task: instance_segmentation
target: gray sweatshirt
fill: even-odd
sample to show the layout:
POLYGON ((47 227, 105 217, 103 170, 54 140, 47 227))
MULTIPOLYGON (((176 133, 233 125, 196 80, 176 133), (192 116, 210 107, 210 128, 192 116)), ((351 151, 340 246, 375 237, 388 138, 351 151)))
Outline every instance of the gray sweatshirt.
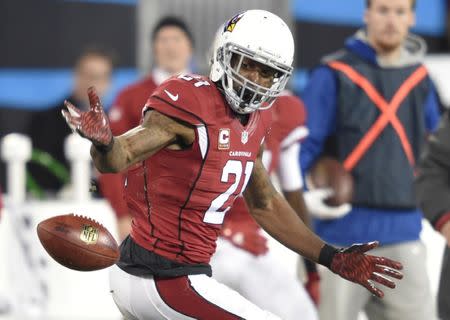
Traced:
POLYGON ((432 223, 434 227, 439 229, 444 221, 450 220, 450 111, 447 111, 442 117, 439 127, 434 134, 431 135, 420 160, 416 182, 416 187, 418 203, 422 209, 426 218, 432 223))

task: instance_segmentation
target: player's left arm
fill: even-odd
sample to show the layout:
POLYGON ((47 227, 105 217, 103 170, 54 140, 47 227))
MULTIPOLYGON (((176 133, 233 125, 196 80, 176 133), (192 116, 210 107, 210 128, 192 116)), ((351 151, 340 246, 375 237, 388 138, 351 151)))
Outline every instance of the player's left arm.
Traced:
POLYGON ((271 182, 261 160, 261 152, 256 162, 248 185, 245 191, 244 196, 251 213, 257 222, 272 236, 288 248, 307 258, 325 266, 335 273, 346 279, 362 285, 379 298, 384 295, 382 291, 374 286, 375 281, 391 288, 395 288, 395 283, 383 275, 387 275, 398 279, 402 279, 402 274, 396 270, 402 269, 402 265, 398 262, 385 258, 368 255, 364 253, 378 246, 377 242, 355 245, 345 249, 338 250, 328 245, 324 242, 306 226, 289 205, 282 195, 277 192, 271 182))
MULTIPOLYGON (((277 172, 283 194, 288 203, 307 227, 311 228, 311 220, 303 196, 303 179, 300 168, 300 152, 301 144, 299 140, 295 142, 284 146, 283 145, 280 154, 280 160, 277 172)), ((315 304, 318 305, 320 300, 319 283, 320 278, 315 263, 308 259, 300 259, 303 261, 306 271, 307 278, 306 279, 305 287, 308 293, 315 304)))
POLYGON ((311 220, 307 210, 305 202, 303 196, 303 189, 300 188, 295 190, 290 191, 282 190, 283 194, 288 203, 297 215, 303 222, 303 223, 309 227, 311 226, 311 220))
POLYGON ((314 261, 318 261, 321 248, 326 244, 312 232, 308 228, 302 221, 281 194, 278 193, 272 184, 261 160, 261 156, 259 156, 256 162, 247 187, 244 193, 244 197, 252 215, 255 219, 268 233, 290 249, 314 261))

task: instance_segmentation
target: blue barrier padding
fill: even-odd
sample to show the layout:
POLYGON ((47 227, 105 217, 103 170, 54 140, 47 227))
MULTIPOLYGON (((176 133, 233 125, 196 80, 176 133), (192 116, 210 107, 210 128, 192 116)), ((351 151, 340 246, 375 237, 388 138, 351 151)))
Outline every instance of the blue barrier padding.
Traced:
MULTIPOLYGON (((343 1, 329 0, 291 0, 291 10, 296 20, 302 21, 313 22, 324 24, 333 24, 349 26, 363 26, 363 15, 365 8, 365 0, 347 0, 343 1)), ((416 9, 417 21, 416 25, 413 29, 413 31, 423 35, 440 36, 445 33, 446 23, 446 18, 447 6, 445 0, 418 0, 416 9)))
MULTIPOLYGON (((38 110, 47 108, 54 105, 59 102, 70 94, 73 82, 72 69, 0 69, 0 106, 5 107, 38 110)), ((125 86, 137 80, 139 77, 138 71, 133 68, 123 68, 114 70, 112 85, 106 96, 103 98, 104 106, 109 107, 117 93, 125 86)))

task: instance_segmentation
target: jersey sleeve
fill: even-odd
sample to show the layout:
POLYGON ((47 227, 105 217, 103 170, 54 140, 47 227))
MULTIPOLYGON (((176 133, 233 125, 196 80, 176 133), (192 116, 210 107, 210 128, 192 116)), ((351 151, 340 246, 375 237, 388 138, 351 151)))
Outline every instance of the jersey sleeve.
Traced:
POLYGON ((208 101, 200 101, 197 91, 203 89, 195 86, 195 82, 173 77, 161 84, 155 91, 147 101, 143 110, 143 114, 149 110, 155 110, 165 115, 196 126, 204 124, 204 106, 208 101))
POLYGON ((277 170, 277 175, 279 179, 281 188, 284 191, 294 191, 303 188, 303 179, 299 163, 300 147, 300 142, 292 144, 281 151, 280 156, 279 164, 277 170))
POLYGON ((279 130, 278 133, 279 136, 275 138, 280 142, 280 148, 283 149, 288 148, 292 145, 304 139, 308 133, 306 126, 306 111, 302 101, 297 97, 293 95, 285 95, 278 97, 276 103, 278 123, 279 130))

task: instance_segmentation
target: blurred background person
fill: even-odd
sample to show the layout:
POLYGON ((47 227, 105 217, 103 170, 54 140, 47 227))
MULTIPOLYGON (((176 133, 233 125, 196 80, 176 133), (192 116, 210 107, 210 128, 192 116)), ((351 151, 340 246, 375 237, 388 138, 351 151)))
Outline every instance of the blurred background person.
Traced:
POLYGON ((193 37, 187 25, 181 18, 172 16, 166 16, 157 22, 152 31, 150 37, 152 45, 153 66, 149 74, 143 79, 130 85, 119 92, 108 115, 110 119, 112 129, 115 134, 121 134, 138 125, 141 119, 143 106, 156 87, 171 76, 190 72, 192 59, 193 45, 193 37))
MULTIPOLYGON (((64 180, 48 168, 52 165, 62 175, 69 170, 69 164, 65 156, 64 149, 64 141, 71 132, 69 128, 61 120, 61 110, 64 99, 60 102, 42 111, 37 112, 33 115, 30 135, 32 138, 34 148, 47 157, 46 166, 33 162, 29 164, 29 173, 39 187, 50 193, 57 193, 63 186, 64 180)), ((114 63, 115 58, 111 52, 104 48, 92 46, 84 50, 76 60, 73 72, 74 84, 70 94, 65 100, 72 101, 80 106, 80 108, 87 109, 89 105, 87 90, 90 86, 95 86, 99 95, 103 97, 110 87, 114 63)))
MULTIPOLYGON (((415 24, 415 0, 367 0, 364 20, 366 27, 347 40, 343 49, 324 58, 321 65, 313 72, 309 83, 303 94, 303 99, 307 108, 309 135, 302 147, 301 162, 306 172, 321 155, 330 155, 338 159, 353 176, 355 185, 351 211, 336 216, 332 214, 315 221, 315 229, 322 238, 338 246, 345 246, 351 243, 379 240, 381 245, 375 252, 405 263, 404 279, 395 290, 387 291, 383 300, 376 300, 357 287, 343 282, 332 274, 324 271, 321 282, 320 316, 322 320, 355 320, 361 310, 365 310, 369 319, 394 319, 423 320, 435 319, 435 307, 427 274, 425 245, 419 239, 422 223, 422 214, 417 207, 413 187, 415 164, 424 144, 426 133, 435 130, 439 117, 438 97, 433 84, 422 62, 426 49, 423 39, 409 33, 409 29, 415 24)), ((314 216, 316 208, 307 202, 310 211, 314 216)), ((322 202, 326 199, 315 199, 322 202)))
POLYGON ((423 153, 419 166, 416 184, 419 203, 426 217, 437 231, 445 238, 446 244, 441 270, 441 274, 438 295, 438 307, 439 317, 443 320, 450 320, 450 212, 450 115, 448 110, 442 118, 439 127, 435 133, 429 137, 428 143, 423 153))
MULTIPOLYGON (((150 38, 152 44, 154 64, 152 69, 149 75, 143 79, 127 87, 119 93, 109 113, 111 129, 114 135, 118 135, 122 134, 138 125, 141 120, 143 106, 154 90, 158 86, 165 80, 172 76, 190 72, 190 65, 192 62, 192 55, 194 42, 193 37, 186 23, 180 18, 172 16, 166 16, 157 22, 152 31, 150 38)), ((124 194, 125 174, 102 174, 99 179, 99 183, 102 194, 110 203, 118 218, 118 226, 120 239, 124 239, 128 235, 131 228, 131 219, 124 198, 124 194)))

